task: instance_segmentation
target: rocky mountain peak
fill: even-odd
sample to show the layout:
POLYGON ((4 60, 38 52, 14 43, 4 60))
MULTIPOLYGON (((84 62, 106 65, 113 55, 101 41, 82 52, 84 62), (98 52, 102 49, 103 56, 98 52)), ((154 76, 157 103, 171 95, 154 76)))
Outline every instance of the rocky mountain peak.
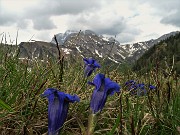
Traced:
MULTIPOLYGON (((110 61, 117 63, 129 62, 130 63, 136 61, 142 54, 154 45, 162 40, 167 38, 173 35, 178 32, 173 32, 162 36, 157 39, 152 39, 147 41, 130 44, 121 45, 118 41, 113 38, 108 38, 101 35, 99 35, 94 32, 90 30, 80 31, 68 30, 64 33, 59 33, 55 35, 57 39, 59 46, 64 53, 67 57, 70 55, 74 57, 78 56, 85 57, 93 57, 97 59, 102 58, 106 58, 110 61)), ((21 43, 20 46, 21 51, 23 55, 24 58, 27 53, 28 57, 29 58, 38 57, 42 59, 46 57, 47 56, 57 56, 57 52, 56 43, 53 36, 51 43, 38 42, 40 41, 38 41, 30 43, 21 43)))
MULTIPOLYGON (((100 38, 98 39, 103 40, 109 42, 108 44, 113 43, 111 42, 115 42, 115 44, 119 45, 120 43, 112 37, 108 38, 101 35, 96 34, 96 33, 91 30, 78 31, 74 30, 68 30, 64 33, 59 33, 55 35, 59 44, 60 45, 64 45, 66 41, 67 42, 73 40, 71 39, 76 39, 80 38, 82 40, 87 41, 87 38, 97 38, 95 39, 100 38), (86 39, 83 39, 84 38, 86 39)), ((54 37, 53 36, 51 43, 57 44, 56 43, 54 37)))

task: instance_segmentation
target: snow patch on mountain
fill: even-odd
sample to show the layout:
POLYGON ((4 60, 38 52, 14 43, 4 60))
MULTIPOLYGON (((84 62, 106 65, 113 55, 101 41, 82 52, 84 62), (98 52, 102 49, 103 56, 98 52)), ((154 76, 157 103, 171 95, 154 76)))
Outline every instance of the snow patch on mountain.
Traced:
POLYGON ((110 40, 106 37, 102 37, 103 40, 108 41, 110 40))
POLYGON ((116 63, 120 63, 119 62, 109 57, 107 58, 116 63))
POLYGON ((73 50, 66 48, 62 48, 62 51, 66 54, 71 54, 69 53, 73 50))
POLYGON ((123 58, 121 59, 125 59, 127 57, 123 56, 119 51, 117 53, 123 58))
POLYGON ((103 57, 101 52, 101 54, 99 54, 98 50, 95 49, 95 53, 99 55, 98 56, 102 58, 103 57))
MULTIPOLYGON (((93 57, 102 58, 105 56, 109 55, 108 59, 116 63, 122 63, 124 60, 129 62, 133 62, 137 60, 143 53, 155 44, 162 40, 161 39, 167 38, 172 34, 167 34, 157 39, 152 39, 147 41, 130 44, 120 45, 120 44, 115 38, 111 37, 105 37, 102 35, 98 35, 94 32, 90 30, 81 31, 77 31, 69 30, 64 33, 61 33, 57 34, 57 40, 59 44, 62 48, 66 48, 70 47, 72 51, 67 54, 77 55, 79 52, 79 55, 86 57, 93 57)), ((54 37, 51 43, 55 43, 54 37)))
MULTIPOLYGON (((72 30, 68 30, 64 33, 59 33, 55 35, 58 42, 58 43, 62 45, 63 43, 64 45, 64 43, 68 37, 72 35, 73 34, 78 33, 78 31, 72 30)), ((54 38, 54 36, 51 42, 52 43, 56 44, 56 42, 54 38)))

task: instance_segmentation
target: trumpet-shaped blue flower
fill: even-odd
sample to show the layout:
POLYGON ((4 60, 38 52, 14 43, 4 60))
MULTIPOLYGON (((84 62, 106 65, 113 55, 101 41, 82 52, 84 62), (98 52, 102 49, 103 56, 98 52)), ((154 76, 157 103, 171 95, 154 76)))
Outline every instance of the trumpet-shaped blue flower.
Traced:
POLYGON ((97 61, 92 58, 86 59, 88 58, 83 58, 85 65, 85 76, 87 77, 91 75, 93 71, 97 68, 100 68, 100 66, 97 62, 97 61))
POLYGON ((45 90, 45 92, 40 96, 45 97, 49 98, 48 99, 48 134, 51 135, 57 135, 60 130, 60 129, 64 123, 66 119, 68 111, 68 107, 70 102, 80 101, 79 97, 76 95, 73 96, 69 94, 65 94, 64 92, 61 92, 57 90, 52 88, 49 88, 45 90))
POLYGON ((95 86, 95 88, 92 95, 90 105, 90 107, 93 113, 97 113, 97 112, 102 110, 104 106, 107 99, 108 94, 109 95, 113 95, 116 92, 120 92, 120 87, 117 83, 112 81, 108 78, 105 78, 105 75, 101 74, 97 74, 94 79, 93 82, 87 82, 90 84, 95 86))

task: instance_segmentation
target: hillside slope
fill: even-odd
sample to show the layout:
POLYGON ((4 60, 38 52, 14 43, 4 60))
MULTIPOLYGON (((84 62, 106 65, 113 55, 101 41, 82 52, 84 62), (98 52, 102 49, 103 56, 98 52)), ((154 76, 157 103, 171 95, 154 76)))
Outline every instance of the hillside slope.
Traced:
POLYGON ((133 67, 133 70, 140 71, 138 70, 144 71, 144 72, 149 70, 149 69, 153 67, 155 68, 159 68, 166 72, 170 73, 171 69, 172 71, 176 71, 179 75, 180 73, 180 33, 173 36, 171 36, 165 40, 158 43, 151 48, 147 51, 138 59, 133 67))
MULTIPOLYGON (((90 30, 80 31, 81 32, 69 30, 64 33, 60 33, 55 35, 60 49, 65 57, 79 58, 80 57, 92 57, 98 60, 99 59, 105 59, 109 62, 115 64, 123 64, 125 63, 132 64, 141 57, 144 52, 148 50, 155 44, 179 32, 177 31, 162 35, 162 36, 156 39, 151 39, 147 41, 140 42, 129 44, 121 45, 118 41, 111 37, 111 38, 104 37, 101 35, 99 35, 94 32, 90 30)), ((38 41, 22 42, 18 45, 19 49, 19 58, 22 59, 30 59, 28 60, 34 59, 47 60, 50 58, 57 58, 58 56, 58 52, 56 43, 54 37, 53 37, 51 42, 38 41)))

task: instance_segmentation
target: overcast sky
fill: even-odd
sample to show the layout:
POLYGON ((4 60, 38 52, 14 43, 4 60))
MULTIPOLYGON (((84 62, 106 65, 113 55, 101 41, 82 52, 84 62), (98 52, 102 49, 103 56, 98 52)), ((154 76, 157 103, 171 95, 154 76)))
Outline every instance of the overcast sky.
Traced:
POLYGON ((84 30, 88 29, 93 31, 98 34, 101 34, 107 36, 115 36, 116 34, 116 39, 122 44, 143 41, 148 40, 153 38, 157 38, 162 35, 174 31, 180 31, 180 0, 113 0, 0 0, 0 36, 2 39, 2 32, 6 33, 7 41, 10 34, 11 40, 15 40, 16 34, 18 29, 18 43, 23 41, 27 41, 31 39, 36 40, 41 40, 50 42, 54 34, 63 33, 67 30, 84 30))

